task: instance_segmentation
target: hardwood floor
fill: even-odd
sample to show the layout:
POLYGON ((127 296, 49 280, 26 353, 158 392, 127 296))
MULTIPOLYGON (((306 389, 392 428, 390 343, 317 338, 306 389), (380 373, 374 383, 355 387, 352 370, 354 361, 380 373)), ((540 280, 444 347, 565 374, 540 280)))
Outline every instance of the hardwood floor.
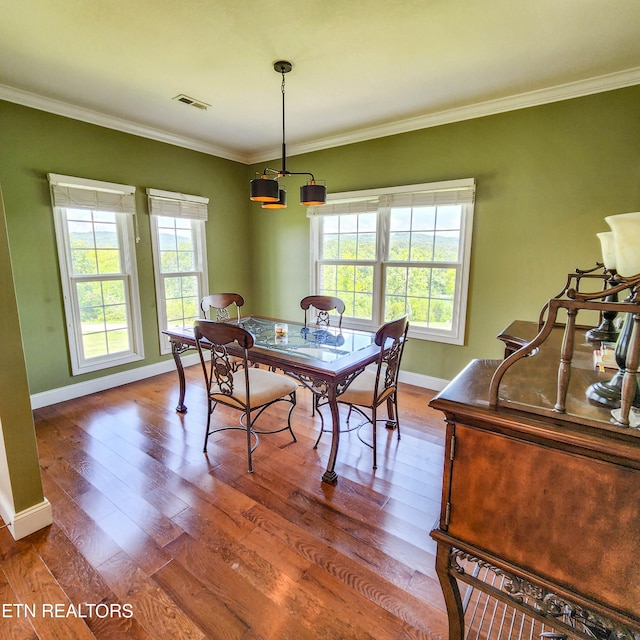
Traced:
MULTIPOLYGON (((319 482, 327 460, 331 435, 325 434, 317 450, 312 449, 320 422, 311 416, 310 392, 300 390, 293 420, 297 444, 285 433, 262 437, 254 456, 255 474, 247 475, 243 433, 231 431, 211 436, 208 455, 201 453, 207 409, 199 366, 187 368, 187 414, 176 414, 177 380, 173 373, 37 410, 35 420, 45 494, 53 506, 54 524, 16 543, 6 528, 0 528, 0 637, 14 640, 83 638, 182 639, 386 639, 447 637, 446 614, 434 567, 435 545, 428 534, 439 514, 444 430, 443 415, 426 407, 433 393, 401 384, 400 407, 402 438, 398 444, 396 433, 378 428, 378 471, 371 470, 371 452, 353 433, 343 434, 336 470, 340 477, 335 488, 319 482)), ((217 424, 237 420, 237 413, 218 406, 212 418, 217 424)), ((275 406, 261 418, 263 426, 285 417, 275 406)))

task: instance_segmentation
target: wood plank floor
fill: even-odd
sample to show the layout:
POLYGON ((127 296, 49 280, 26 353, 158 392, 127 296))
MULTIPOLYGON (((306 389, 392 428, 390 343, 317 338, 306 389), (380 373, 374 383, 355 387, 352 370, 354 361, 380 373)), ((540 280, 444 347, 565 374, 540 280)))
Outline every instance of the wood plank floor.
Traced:
MULTIPOLYGON (((201 453, 207 406, 199 367, 187 368, 187 414, 176 414, 177 377, 172 373, 34 411, 45 495, 53 506, 54 524, 16 543, 5 526, 0 529, 0 638, 25 639, 131 638, 136 639, 363 639, 438 638, 447 636, 444 605, 434 568, 435 545, 428 534, 439 514, 444 432, 443 415, 426 407, 434 393, 402 384, 400 396, 402 439, 383 428, 378 428, 379 469, 371 470, 371 450, 361 443, 354 432, 343 434, 336 470, 340 479, 334 488, 319 482, 328 458, 330 434, 313 450, 320 422, 311 415, 310 393, 301 389, 292 422, 299 442, 293 444, 286 432, 262 437, 254 458, 255 474, 247 475, 243 433, 231 431, 211 436, 208 454, 201 453)), ((261 418, 263 428, 282 420, 285 412, 275 407, 261 418)), ((237 420, 237 413, 218 407, 212 419, 218 424, 237 420)))

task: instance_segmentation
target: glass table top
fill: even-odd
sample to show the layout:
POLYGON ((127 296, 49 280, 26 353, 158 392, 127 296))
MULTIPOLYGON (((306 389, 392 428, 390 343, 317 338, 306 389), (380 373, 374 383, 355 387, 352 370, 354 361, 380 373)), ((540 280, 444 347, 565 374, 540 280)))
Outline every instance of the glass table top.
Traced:
POLYGON ((337 360, 342 357, 372 346, 376 334, 362 331, 332 327, 318 327, 314 325, 306 326, 300 323, 252 317, 247 317, 237 321, 233 321, 252 333, 255 341, 255 346, 304 358, 319 360, 329 363, 337 360))

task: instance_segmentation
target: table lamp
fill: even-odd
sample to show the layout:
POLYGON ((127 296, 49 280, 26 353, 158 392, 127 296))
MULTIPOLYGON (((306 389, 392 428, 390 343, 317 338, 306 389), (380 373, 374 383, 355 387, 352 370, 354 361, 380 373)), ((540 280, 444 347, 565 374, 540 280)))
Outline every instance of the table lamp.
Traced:
MULTIPOLYGON (((613 260, 618 275, 617 282, 635 279, 640 275, 640 211, 604 217, 612 231, 614 257, 608 239, 603 240, 603 259, 605 254, 605 244, 609 261, 613 260)), ((615 409, 622 405, 623 381, 625 372, 630 365, 633 372, 637 369, 639 344, 637 336, 634 336, 634 313, 627 313, 624 323, 616 344, 615 357, 619 370, 609 382, 600 382, 590 386, 587 391, 587 398, 591 401, 615 409)), ((636 375, 635 388, 630 390, 631 404, 635 407, 640 407, 640 391, 636 375)), ((630 294, 627 300, 631 302, 637 302, 637 282, 630 285, 630 294)))
MULTIPOLYGON (((610 277, 605 285, 615 286, 616 264, 616 257, 613 231, 597 233, 596 234, 600 242, 603 262, 605 268, 610 275, 610 277)), ((602 313, 602 320, 599 326, 591 329, 586 334, 587 340, 596 341, 615 342, 619 336, 619 332, 614 326, 613 321, 617 315, 617 311, 606 311, 602 313)), ((605 301, 610 302, 618 302, 617 293, 606 297, 605 301)))

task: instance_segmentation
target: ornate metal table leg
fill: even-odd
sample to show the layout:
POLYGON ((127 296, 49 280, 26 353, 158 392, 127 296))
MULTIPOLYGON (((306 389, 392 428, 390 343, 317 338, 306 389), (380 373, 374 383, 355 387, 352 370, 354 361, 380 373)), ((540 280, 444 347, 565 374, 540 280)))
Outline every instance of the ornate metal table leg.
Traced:
POLYGON ((329 384, 327 391, 328 404, 330 408, 332 419, 332 437, 331 448, 327 468, 322 477, 322 481, 331 485, 336 484, 338 477, 335 471, 335 465, 339 446, 340 430, 340 422, 336 388, 336 384, 329 384))
POLYGON ((184 371, 181 359, 181 353, 189 349, 182 343, 171 340, 172 354, 175 362, 179 380, 179 388, 180 388, 178 404, 176 407, 176 411, 180 413, 187 413, 187 408, 184 402, 186 386, 184 371))

